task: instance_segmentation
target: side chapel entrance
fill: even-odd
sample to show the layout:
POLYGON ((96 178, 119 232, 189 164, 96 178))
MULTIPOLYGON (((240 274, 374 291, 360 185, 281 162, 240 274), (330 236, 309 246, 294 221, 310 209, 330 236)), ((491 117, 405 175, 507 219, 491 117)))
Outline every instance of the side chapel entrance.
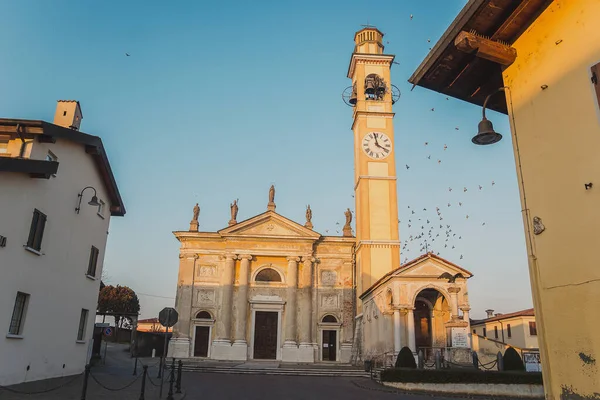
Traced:
POLYGON ((253 359, 277 359, 277 340, 278 318, 278 312, 262 311, 255 311, 255 318, 254 346, 253 359))
POLYGON ((322 361, 336 361, 337 347, 336 349, 337 337, 337 331, 333 330, 323 330, 322 333, 323 337, 322 338, 322 361))

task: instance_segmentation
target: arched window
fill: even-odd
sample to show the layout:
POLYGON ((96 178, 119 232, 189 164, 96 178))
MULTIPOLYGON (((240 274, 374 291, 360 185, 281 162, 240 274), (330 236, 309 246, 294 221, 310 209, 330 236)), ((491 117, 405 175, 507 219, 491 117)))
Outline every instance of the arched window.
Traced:
POLYGON ((332 315, 327 315, 323 317, 322 320, 323 323, 337 323, 338 321, 336 317, 332 315))
POLYGON ((275 270, 271 268, 265 268, 258 273, 255 278, 255 281, 260 282, 281 282, 282 280, 280 274, 275 270))
POLYGON ((212 318, 211 314, 207 311, 201 311, 196 314, 196 319, 212 319, 212 318))

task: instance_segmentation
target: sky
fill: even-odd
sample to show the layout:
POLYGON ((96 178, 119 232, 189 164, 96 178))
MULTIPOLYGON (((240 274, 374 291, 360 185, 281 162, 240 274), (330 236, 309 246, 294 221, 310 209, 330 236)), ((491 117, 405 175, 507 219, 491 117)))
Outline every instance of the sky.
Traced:
POLYGON ((104 264, 106 283, 131 286, 141 299, 141 318, 155 317, 163 307, 174 305, 178 270, 178 242, 171 232, 188 229, 194 203, 200 203, 200 230, 214 231, 227 227, 232 200, 239 199, 238 222, 266 211, 269 186, 275 184, 277 213, 303 224, 306 204, 312 206, 314 230, 326 235, 340 235, 346 208, 354 210, 352 109, 342 102, 341 93, 351 82, 346 76, 356 30, 369 23, 384 32, 385 53, 397 55, 392 70, 392 82, 402 93, 395 106, 395 138, 401 240, 407 244, 400 254, 403 261, 416 258, 423 252, 417 237, 422 231, 439 239, 428 243, 428 249, 474 273, 469 290, 472 318, 483 318, 485 308, 507 313, 532 306, 517 179, 507 116, 490 111, 487 116, 505 139, 492 146, 476 146, 470 142, 481 116, 481 108, 407 83, 408 79, 465 4, 466 0, 294 1, 136 1, 0 0, 0 46, 3 56, 0 66, 0 117, 41 119, 52 122, 57 99, 79 99, 84 116, 80 130, 102 137, 127 210, 126 217, 112 217, 104 264))

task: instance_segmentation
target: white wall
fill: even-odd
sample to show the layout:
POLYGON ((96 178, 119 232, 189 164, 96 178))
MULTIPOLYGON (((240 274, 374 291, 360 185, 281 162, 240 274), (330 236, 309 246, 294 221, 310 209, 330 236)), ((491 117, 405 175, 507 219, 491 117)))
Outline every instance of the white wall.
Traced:
POLYGON ((108 201, 104 187, 91 156, 85 153, 83 145, 58 139, 56 143, 34 143, 30 158, 44 159, 49 149, 58 157, 59 167, 56 176, 49 179, 34 179, 25 174, 0 173, 0 235, 7 236, 7 246, 0 249, 0 383, 4 385, 79 373, 83 370, 91 340, 110 215, 108 201), (21 340, 6 338, 17 291, 30 294, 21 340), (41 248, 42 255, 37 255, 25 250, 34 208, 48 215, 41 248), (76 214, 77 195, 86 185, 97 188, 98 198, 107 202, 104 220, 97 215, 97 208, 87 204, 94 192, 88 189, 85 193, 80 214, 76 214), (100 249, 95 281, 85 277, 92 245, 100 249), (81 308, 89 309, 85 343, 76 343, 81 308))
POLYGON ((515 347, 526 349, 538 348, 538 343, 537 336, 531 336, 529 328, 529 322, 535 322, 535 317, 518 317, 510 318, 500 321, 482 322, 479 324, 472 326, 472 330, 476 330, 476 334, 483 336, 483 328, 485 325, 486 331, 486 337, 490 339, 502 342, 515 347), (508 337, 508 323, 511 327, 511 338, 508 337), (498 338, 495 337, 494 331, 494 327, 497 327, 498 331, 498 338))

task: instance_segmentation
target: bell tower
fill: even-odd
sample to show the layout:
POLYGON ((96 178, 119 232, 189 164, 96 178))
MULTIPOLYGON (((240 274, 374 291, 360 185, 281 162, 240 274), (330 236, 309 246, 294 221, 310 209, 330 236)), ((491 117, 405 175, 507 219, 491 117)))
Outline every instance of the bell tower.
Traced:
MULTIPOLYGON (((355 33, 355 47, 351 58, 347 76, 352 80, 352 86, 346 89, 344 99, 353 109, 354 158, 355 186, 357 295, 358 296, 384 275, 400 265, 400 246, 398 226, 397 185, 396 179, 395 148, 392 105, 399 97, 399 90, 390 83, 390 70, 395 55, 384 54, 383 33, 374 27, 367 27, 355 33)), ((362 309, 361 302, 357 301, 360 313, 362 309)))

